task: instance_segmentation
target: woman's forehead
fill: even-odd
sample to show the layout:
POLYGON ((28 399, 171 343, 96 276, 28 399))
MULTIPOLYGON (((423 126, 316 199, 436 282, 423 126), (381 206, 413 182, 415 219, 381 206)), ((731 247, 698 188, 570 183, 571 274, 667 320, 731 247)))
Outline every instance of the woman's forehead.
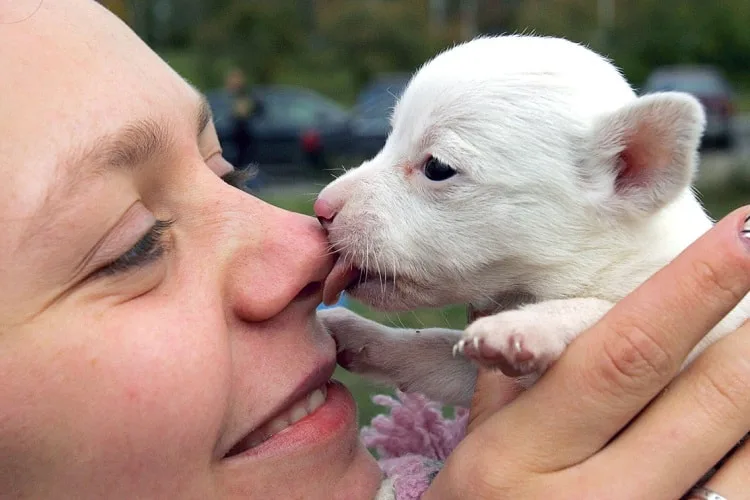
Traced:
MULTIPOLYGON (((110 103, 110 112, 118 111, 116 104, 130 98, 156 101, 169 98, 176 85, 186 86, 151 49, 144 43, 119 19, 95 2, 87 1, 45 1, 28 21, 0 28, 0 65, 3 69, 3 77, 0 81, 0 94, 6 97, 0 101, 0 115, 7 126, 14 126, 20 116, 38 124, 43 114, 58 110, 54 117, 58 119, 69 118, 65 111, 76 111, 72 116, 84 114, 80 108, 88 103, 103 101, 110 103), (5 117, 14 117, 10 124, 5 117)), ((125 111, 132 106, 130 102, 119 107, 125 111)))
POLYGON ((0 46, 12 49, 0 51, 0 66, 4 69, 0 82, 0 95, 12 97, 0 99, 0 218, 5 221, 5 236, 0 249, 6 256, 22 242, 49 209, 58 216, 71 211, 73 203, 81 209, 82 198, 65 195, 64 188, 90 177, 82 170, 93 166, 74 161, 101 137, 116 133, 129 124, 140 121, 170 121, 174 125, 184 116, 185 126, 193 126, 196 93, 118 19, 94 2, 45 0, 42 7, 31 19, 7 29, 0 29, 0 46))
MULTIPOLYGON (((28 21, 0 29, 0 46, 10 48, 0 52, 0 65, 3 69, 3 77, 0 81, 0 95, 13 97, 0 100, 0 147, 4 161, 0 163, 0 199, 32 200, 48 190, 42 184, 59 181, 66 173, 58 171, 60 166, 75 167, 66 161, 83 144, 87 144, 97 137, 115 131, 127 123, 177 113, 181 106, 183 110, 187 99, 194 100, 192 89, 126 27, 121 21, 94 2, 45 1, 28 21)), ((24 208, 15 202, 16 210, 24 208)))

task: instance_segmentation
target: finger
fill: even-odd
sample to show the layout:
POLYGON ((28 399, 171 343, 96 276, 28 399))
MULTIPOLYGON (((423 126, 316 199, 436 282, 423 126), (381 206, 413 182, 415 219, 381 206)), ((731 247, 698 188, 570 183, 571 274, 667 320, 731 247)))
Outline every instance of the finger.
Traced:
MULTIPOLYGON (((478 366, 477 376, 468 419, 467 433, 471 433, 475 428, 496 412, 511 402, 523 391, 523 387, 513 378, 506 376, 500 371, 478 366)), ((467 323, 471 323, 484 315, 469 305, 467 309, 467 323)))
POLYGON ((703 336, 729 312, 750 289, 750 240, 741 233, 748 211, 747 207, 729 215, 684 251, 669 265, 658 272, 615 306, 603 319, 573 342, 562 357, 532 389, 518 397, 512 404, 483 423, 481 438, 502 441, 505 449, 516 453, 515 461, 526 460, 528 467, 541 471, 558 470, 583 461, 600 449, 642 409, 675 375, 689 352, 703 336))
POLYGON ((469 417, 467 432, 471 433, 475 428, 516 398, 523 391, 523 387, 518 384, 515 379, 506 376, 500 371, 479 367, 469 417))
MULTIPOLYGON (((750 491, 750 439, 746 439, 742 445, 728 458, 714 475, 705 483, 705 487, 719 494, 728 499, 737 499, 746 497, 749 489, 750 491)), ((686 496, 686 500, 692 500, 690 496, 686 496)))
MULTIPOLYGON (((693 363, 614 440, 602 451, 585 463, 588 478, 606 477, 606 471, 628 468, 628 475, 639 478, 638 485, 631 485, 629 495, 639 498, 672 498, 683 493, 694 484, 741 440, 750 428, 750 323, 746 323, 743 327, 712 345, 693 363)), ((613 478, 608 478, 607 488, 625 487, 630 480, 623 477, 614 479, 615 483, 619 480, 624 484, 612 484, 613 478)))

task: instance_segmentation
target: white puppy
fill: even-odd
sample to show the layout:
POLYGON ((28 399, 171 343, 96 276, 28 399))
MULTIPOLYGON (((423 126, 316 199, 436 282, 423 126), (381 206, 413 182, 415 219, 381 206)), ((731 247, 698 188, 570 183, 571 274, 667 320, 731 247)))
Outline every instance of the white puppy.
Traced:
MULTIPOLYGON (((341 364, 350 370, 450 404, 469 405, 476 374, 475 361, 533 382, 578 334, 599 320, 607 310, 713 226, 691 189, 705 117, 700 103, 685 93, 665 93, 638 97, 613 65, 586 47, 561 39, 524 35, 475 39, 438 55, 417 72, 395 108, 388 142, 375 157, 335 180, 321 192, 314 208, 340 257, 325 287, 329 302, 342 290, 372 306, 389 311, 467 303, 478 310, 496 314, 475 321, 463 333, 439 328, 419 330, 387 328, 341 308, 320 313, 339 344, 341 364)), ((698 345, 687 362, 710 343, 735 328, 750 314, 748 297, 698 345)))

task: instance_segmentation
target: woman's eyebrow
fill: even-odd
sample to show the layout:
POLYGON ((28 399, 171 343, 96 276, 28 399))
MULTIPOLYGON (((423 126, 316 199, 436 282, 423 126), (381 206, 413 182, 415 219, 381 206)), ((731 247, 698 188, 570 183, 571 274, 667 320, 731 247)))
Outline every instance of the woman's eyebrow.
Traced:
MULTIPOLYGON (((79 151, 66 160, 67 164, 63 166, 63 171, 84 173, 88 171, 92 175, 98 175, 110 170, 132 169, 148 163, 169 152, 174 141, 174 131, 167 120, 157 121, 153 119, 141 119, 124 126, 115 133, 101 137, 93 141, 90 147, 79 151), (83 168, 84 164, 94 168, 83 168)), ((194 122, 196 126, 196 138, 201 135, 212 119, 211 108, 205 95, 196 90, 197 102, 194 108, 194 122)), ((79 178, 75 183, 81 182, 79 178)))
MULTIPOLYGON (((100 139, 86 156, 91 156, 85 160, 99 167, 132 168, 149 162, 155 158, 168 152, 173 140, 173 132, 167 123, 147 119, 137 121, 124 127, 112 136, 100 139)), ((200 136, 212 119, 211 109, 207 99, 202 93, 198 93, 198 103, 195 109, 196 137, 200 136)))
MULTIPOLYGON (((141 119, 126 125, 117 131, 97 138, 88 146, 68 154, 55 168, 64 178, 50 184, 49 191, 31 217, 32 224, 39 226, 27 232, 31 235, 44 234, 49 226, 55 226, 60 211, 65 211, 64 207, 69 206, 76 191, 86 188, 94 177, 112 170, 133 169, 145 164, 152 163, 155 159, 168 154, 175 139, 173 129, 167 121, 158 121, 151 119, 141 119)), ((193 114, 197 137, 201 135, 212 119, 211 109, 205 95, 197 91, 197 99, 193 114)))

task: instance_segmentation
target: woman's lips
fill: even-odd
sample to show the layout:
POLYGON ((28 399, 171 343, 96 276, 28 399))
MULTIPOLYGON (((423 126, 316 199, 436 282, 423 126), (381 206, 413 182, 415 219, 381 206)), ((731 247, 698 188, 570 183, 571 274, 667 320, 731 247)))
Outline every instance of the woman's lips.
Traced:
POLYGON ((321 361, 314 369, 301 379, 297 387, 272 407, 267 408, 268 412, 263 420, 251 429, 246 430, 247 434, 234 444, 222 457, 227 458, 250 450, 318 410, 326 400, 327 387, 336 368, 336 360, 334 355, 321 361))
POLYGON ((225 458, 233 456, 256 447, 292 425, 313 413, 325 403, 327 396, 327 383, 312 391, 303 398, 294 403, 291 407, 261 427, 252 432, 235 445, 227 454, 225 458))
POLYGON ((264 456, 290 453, 297 449, 313 446, 335 439, 341 439, 342 432, 356 425, 356 408, 354 400, 348 390, 338 382, 330 380, 325 386, 317 388, 305 397, 296 402, 287 410, 266 424, 252 432, 237 443, 224 458, 229 460, 244 457, 264 456), (301 416, 304 409, 305 415, 301 416))

